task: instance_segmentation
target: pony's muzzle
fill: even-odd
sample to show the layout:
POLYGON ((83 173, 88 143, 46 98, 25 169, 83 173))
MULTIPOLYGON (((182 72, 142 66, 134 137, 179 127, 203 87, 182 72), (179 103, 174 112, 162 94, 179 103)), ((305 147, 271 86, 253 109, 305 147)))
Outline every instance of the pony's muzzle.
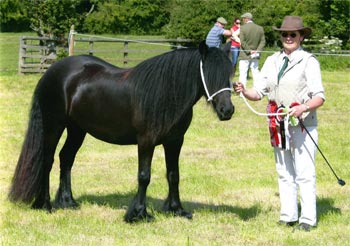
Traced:
POLYGON ((222 117, 219 119, 223 121, 225 120, 229 120, 231 119, 235 109, 233 105, 231 106, 233 107, 224 108, 220 111, 222 111, 222 117))
POLYGON ((221 104, 219 103, 216 108, 217 113, 220 120, 223 121, 229 120, 231 119, 233 114, 235 110, 235 108, 233 104, 232 104, 230 100, 228 103, 221 104))

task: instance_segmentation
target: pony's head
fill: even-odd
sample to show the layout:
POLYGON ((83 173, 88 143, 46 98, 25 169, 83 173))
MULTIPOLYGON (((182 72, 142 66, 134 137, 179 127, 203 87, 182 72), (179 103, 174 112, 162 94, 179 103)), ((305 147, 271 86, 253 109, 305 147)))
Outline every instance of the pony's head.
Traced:
POLYGON ((205 41, 202 41, 199 46, 199 51, 201 55, 200 69, 204 92, 206 97, 209 102, 211 102, 220 120, 230 120, 234 111, 234 107, 231 100, 231 93, 232 89, 230 84, 230 79, 232 72, 232 66, 230 61, 226 54, 221 50, 215 47, 209 48, 205 43, 205 41))

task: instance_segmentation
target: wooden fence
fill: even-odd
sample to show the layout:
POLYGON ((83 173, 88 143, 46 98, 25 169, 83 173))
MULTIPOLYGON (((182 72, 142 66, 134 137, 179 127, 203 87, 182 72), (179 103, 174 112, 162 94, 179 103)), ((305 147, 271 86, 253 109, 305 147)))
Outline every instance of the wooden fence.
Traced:
MULTIPOLYGON (((56 45, 60 40, 43 37, 36 37, 24 36, 20 37, 19 60, 19 68, 18 70, 20 74, 31 73, 44 73, 50 65, 60 58, 70 55, 88 54, 97 56, 119 67, 133 66, 142 61, 153 56, 163 53, 175 48, 182 47, 181 44, 185 44, 192 43, 192 40, 184 39, 159 39, 131 40, 111 38, 101 38, 93 36, 88 37, 78 38, 79 35, 69 35, 69 47, 60 47, 56 45)), ((332 51, 333 54, 349 55, 350 51, 332 51)), ((327 54, 327 51, 321 51, 322 53, 327 54)), ((89 35, 80 35, 84 37, 89 35)))
POLYGON ((61 48, 55 45, 59 40, 42 37, 20 36, 19 61, 19 74, 32 73, 44 73, 51 64, 55 62, 58 58, 66 56, 70 53, 75 55, 82 54, 95 55, 117 66, 132 66, 145 59, 168 51, 175 48, 179 47, 183 44, 192 42, 191 40, 181 39, 126 40, 110 38, 111 39, 93 37, 85 38, 70 37, 70 47, 61 48))
POLYGON ((48 67, 57 59, 57 50, 54 44, 57 40, 44 37, 33 37, 23 36, 20 37, 19 58, 19 68, 18 70, 20 74, 29 73, 41 73, 45 72, 48 67))

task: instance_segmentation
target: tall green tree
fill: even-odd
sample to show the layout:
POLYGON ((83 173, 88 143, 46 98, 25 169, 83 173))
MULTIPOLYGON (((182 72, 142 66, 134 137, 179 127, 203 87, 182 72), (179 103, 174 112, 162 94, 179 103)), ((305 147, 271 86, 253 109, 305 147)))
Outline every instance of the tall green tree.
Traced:
POLYGON ((186 1, 178 0, 173 0, 173 6, 169 24, 164 27, 167 37, 171 38, 175 38, 179 37, 192 39, 198 42, 204 39, 218 16, 222 16, 226 18, 229 23, 225 28, 229 28, 230 22, 236 16, 240 17, 243 13, 248 12, 252 13, 254 22, 264 27, 267 45, 272 46, 278 42, 278 38, 275 31, 271 27, 281 25, 284 16, 289 15, 298 15, 302 17, 304 21, 304 25, 313 28, 312 38, 320 38, 326 35, 332 35, 340 38, 346 42, 349 38, 349 19, 350 0, 253 0, 228 0, 224 1, 212 0, 201 1, 201 0, 186 1))
POLYGON ((19 0, 1 0, 0 3, 0 31, 3 32, 15 32, 28 31, 30 30, 29 25, 30 27, 30 18, 28 17, 27 10, 23 4, 23 2, 19 0))
POLYGON ((126 0, 124 1, 120 0, 118 1, 104 1, 98 2, 96 10, 90 15, 86 19, 83 30, 90 33, 112 33, 135 34, 143 35, 146 34, 153 35, 161 33, 161 29, 169 20, 170 14, 168 6, 169 0, 126 0))
POLYGON ((350 49, 350 0, 323 0, 321 5, 319 6, 319 10, 321 18, 317 23, 318 30, 321 30, 320 34, 324 36, 330 36, 337 37, 343 41, 343 48, 350 49))
POLYGON ((37 32, 39 36, 47 36, 54 37, 63 38, 70 28, 70 26, 74 24, 78 30, 85 19, 88 12, 92 6, 94 1, 84 0, 86 1, 76 0, 28 0, 25 5, 31 22, 31 28, 37 32))
POLYGON ((170 20, 168 24, 164 28, 167 38, 185 38, 194 40, 196 44, 205 38, 208 32, 215 22, 218 17, 221 16, 225 18, 229 22, 228 27, 232 23, 232 19, 236 16, 240 17, 241 13, 240 10, 243 5, 243 0, 231 1, 223 1, 209 0, 205 1, 199 0, 186 1, 178 0, 174 0, 172 3, 172 8, 170 20))
POLYGON ((229 22, 225 28, 229 28, 234 17, 239 17, 246 12, 252 12, 255 22, 264 27, 267 45, 275 45, 279 39, 271 27, 280 25, 285 15, 297 15, 302 16, 305 25, 311 27, 313 31, 311 38, 316 41, 326 36, 337 37, 343 41, 343 48, 350 49, 350 32, 349 28, 350 22, 350 0, 0 0, 1 17, 0 22, 1 31, 27 31, 29 26, 41 36, 65 36, 73 23, 78 32, 93 33, 115 33, 145 35, 165 34, 167 38, 185 38, 194 40, 194 43, 198 43, 205 38, 217 17, 222 16, 229 22))

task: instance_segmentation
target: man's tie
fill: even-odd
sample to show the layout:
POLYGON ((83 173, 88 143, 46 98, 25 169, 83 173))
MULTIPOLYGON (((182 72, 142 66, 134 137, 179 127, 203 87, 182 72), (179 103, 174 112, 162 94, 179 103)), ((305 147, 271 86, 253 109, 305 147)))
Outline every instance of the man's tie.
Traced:
POLYGON ((287 56, 286 56, 282 59, 284 59, 284 64, 282 66, 280 71, 278 75, 278 81, 279 81, 283 73, 287 67, 288 66, 288 62, 289 60, 287 56))

